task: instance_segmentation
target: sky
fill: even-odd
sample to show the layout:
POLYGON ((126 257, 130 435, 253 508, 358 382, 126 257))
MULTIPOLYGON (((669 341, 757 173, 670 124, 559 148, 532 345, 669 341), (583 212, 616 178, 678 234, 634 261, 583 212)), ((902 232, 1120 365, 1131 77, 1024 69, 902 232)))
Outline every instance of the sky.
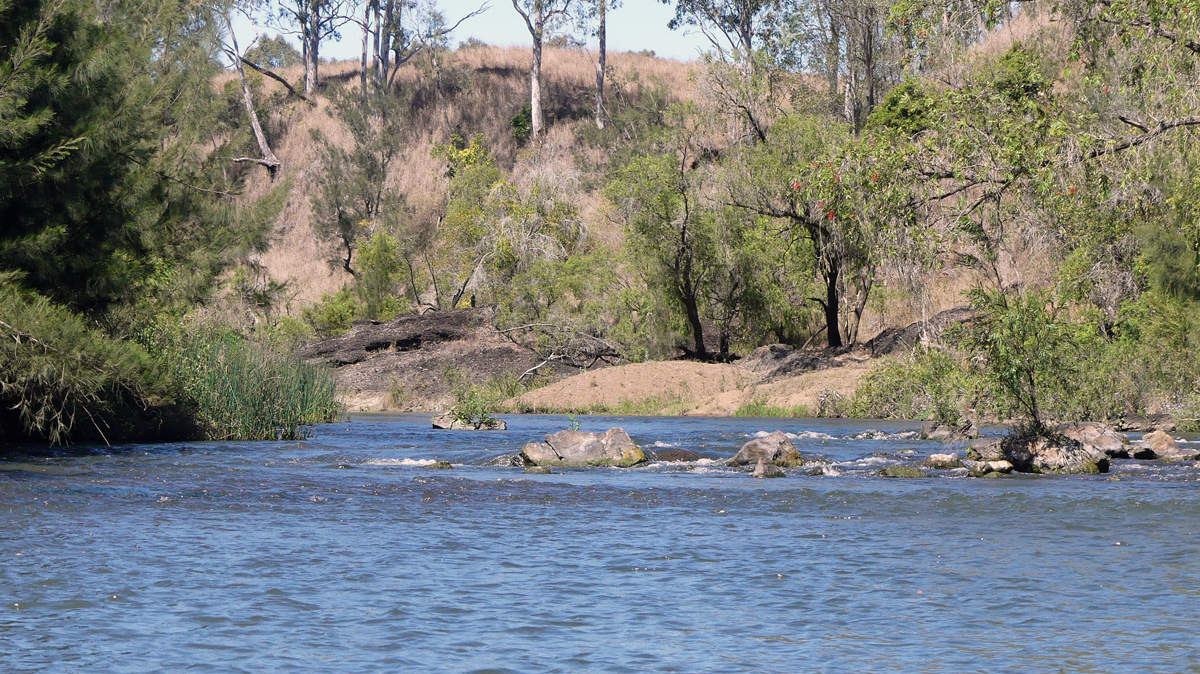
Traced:
MULTIPOLYGON (((666 27, 673 14, 673 8, 654 0, 626 0, 615 9, 610 9, 608 17, 608 51, 628 51, 653 50, 657 55, 682 60, 696 59, 708 42, 696 32, 672 31, 666 27)), ((455 44, 473 37, 486 43, 502 46, 530 45, 530 37, 522 19, 515 11, 510 0, 489 0, 490 7, 482 14, 467 20, 452 35, 455 44)), ((321 57, 339 59, 358 58, 361 52, 361 32, 356 26, 348 26, 344 31, 341 43, 321 43, 321 57)), ((440 0, 439 5, 447 20, 452 22, 479 7, 480 0, 440 0)), ((589 38, 587 47, 595 50, 595 38, 589 38)), ((240 33, 250 30, 248 25, 238 26, 240 33)))

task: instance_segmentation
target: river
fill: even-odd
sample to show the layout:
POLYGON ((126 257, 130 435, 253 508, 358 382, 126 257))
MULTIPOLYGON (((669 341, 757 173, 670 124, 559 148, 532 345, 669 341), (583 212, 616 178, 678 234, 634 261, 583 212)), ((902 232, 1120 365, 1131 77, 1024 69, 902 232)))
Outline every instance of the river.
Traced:
POLYGON ((1117 460, 1110 475, 971 479, 952 472, 929 479, 885 479, 874 474, 889 463, 915 464, 942 445, 916 439, 913 424, 814 420, 581 418, 584 431, 622 425, 644 448, 683 447, 709 458, 697 464, 656 464, 630 469, 586 469, 541 476, 482 464, 568 423, 562 416, 508 416, 509 431, 484 433, 432 431, 426 417, 378 416, 317 427, 309 441, 122 446, 0 461, 0 669, 7 671, 620 671, 663 671, 1200 671, 1200 465, 1117 460), (792 469, 783 479, 759 480, 718 464, 754 434, 778 428, 793 434, 800 451, 828 456, 836 468, 820 478, 792 469), (435 469, 431 460, 449 460, 454 469, 435 469))

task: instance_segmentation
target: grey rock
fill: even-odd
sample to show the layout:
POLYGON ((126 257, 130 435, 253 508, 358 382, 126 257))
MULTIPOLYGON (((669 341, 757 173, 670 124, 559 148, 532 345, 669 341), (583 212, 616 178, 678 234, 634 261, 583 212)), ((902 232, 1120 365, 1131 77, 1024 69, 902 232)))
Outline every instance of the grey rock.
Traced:
POLYGON ((1052 432, 1059 434, 1076 441, 1085 447, 1093 448, 1113 458, 1129 458, 1128 438, 1106 425, 1095 422, 1075 422, 1060 424, 1052 428, 1052 432))
POLYGON ((760 456, 751 477, 756 478, 775 478, 784 477, 784 473, 778 466, 766 462, 765 458, 760 456))
POLYGON ((1086 446, 1071 438, 1035 436, 1023 438, 1006 438, 1003 442, 1004 457, 1020 472, 1039 473, 1089 474, 1107 473, 1109 468, 1109 457, 1102 451, 1093 447, 1086 446))
POLYGON ((1151 414, 1153 415, 1128 417, 1122 420, 1117 426, 1117 430, 1125 432, 1138 432, 1147 433, 1157 430, 1169 433, 1176 430, 1176 423, 1170 416, 1163 414, 1151 414))
POLYGON ((530 466, 525 468, 524 472, 527 474, 551 474, 550 468, 543 466, 530 466))
POLYGON ((930 421, 922 424, 919 436, 921 439, 938 440, 948 443, 966 442, 979 437, 979 433, 977 427, 969 421, 957 427, 930 421))
POLYGON ((920 469, 912 466, 890 466, 880 471, 880 476, 890 478, 924 478, 929 477, 927 473, 920 469))
POLYGON ((736 466, 757 464, 760 459, 767 463, 785 466, 798 466, 803 464, 803 460, 793 444, 783 432, 777 430, 765 436, 753 439, 743 445, 735 456, 727 461, 727 465, 736 466))
POLYGON ((430 465, 430 468, 437 469, 452 469, 453 465, 448 461, 443 460, 439 460, 434 463, 430 465))
POLYGON ((1001 438, 977 438, 970 443, 966 453, 966 458, 976 461, 988 461, 1001 460, 1004 458, 1003 451, 1003 442, 1001 438))
POLYGON ((1200 458, 1200 453, 1197 449, 1180 447, 1174 438, 1164 431, 1156 430, 1145 435, 1139 444, 1143 454, 1137 458, 1156 458, 1170 461, 1193 460, 1200 458), (1154 453, 1153 457, 1146 456, 1146 450, 1154 453))
POLYGON ((924 464, 926 468, 938 470, 943 470, 959 468, 963 465, 957 454, 949 453, 943 453, 941 454, 933 454, 928 457, 924 464))
POLYGON ((504 454, 493 458, 486 462, 485 466, 500 467, 525 467, 527 464, 525 458, 519 453, 513 454, 504 454))
POLYGON ((604 433, 596 433, 573 430, 565 430, 545 436, 544 442, 531 442, 524 446, 520 453, 528 463, 544 466, 612 466, 627 467, 646 461, 646 456, 622 428, 613 428, 604 433))
POLYGON ((995 477, 1011 473, 1014 469, 1013 464, 1006 460, 991 460, 981 461, 967 460, 963 461, 963 465, 967 468, 971 476, 976 477, 995 477))
POLYGON ((681 449, 664 449, 653 453, 653 458, 658 461, 671 462, 693 462, 698 461, 701 457, 697 454, 689 450, 681 449))

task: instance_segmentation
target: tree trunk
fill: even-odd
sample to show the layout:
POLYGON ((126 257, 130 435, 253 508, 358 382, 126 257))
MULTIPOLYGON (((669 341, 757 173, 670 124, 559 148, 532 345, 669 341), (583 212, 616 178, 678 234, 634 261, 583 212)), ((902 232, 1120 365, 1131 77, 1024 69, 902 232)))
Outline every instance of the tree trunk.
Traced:
POLYGON ((828 347, 839 348, 843 346, 839 324, 839 297, 838 284, 840 273, 840 263, 836 260, 829 260, 829 270, 825 273, 826 289, 826 296, 823 305, 825 316, 828 347))
POLYGON ((532 51, 532 59, 530 75, 531 93, 531 138, 536 139, 540 138, 544 124, 542 108, 541 83, 543 20, 543 5, 539 0, 535 5, 534 15, 532 21, 534 27, 532 51))
POLYGON ((368 2, 364 11, 363 24, 363 34, 360 67, 360 95, 365 104, 367 94, 368 64, 369 50, 370 46, 372 10, 373 2, 368 2))
POLYGON ((258 146, 262 157, 261 164, 267 168, 270 178, 273 180, 281 163, 271 149, 260 124, 241 59, 241 55, 232 24, 231 18, 227 12, 225 16, 233 53, 231 57, 239 77, 242 92, 243 104, 249 119, 258 146))
POLYGON ((709 356, 704 341, 703 328, 699 314, 695 293, 688 282, 683 295, 683 300, 688 322, 692 331, 694 346, 694 354, 698 359, 708 360, 709 356))
POLYGON ((378 78, 381 83, 386 81, 389 69, 390 55, 392 36, 392 27, 394 19, 395 4, 395 0, 386 0, 384 7, 384 11, 382 23, 380 27, 381 35, 379 47, 379 57, 378 78))
POLYGON ((606 61, 606 18, 607 0, 597 0, 599 16, 598 39, 598 58, 596 66, 596 87, 595 122, 598 129, 604 129, 603 96, 606 61))
POLYGON ((841 63, 841 41, 840 28, 837 22, 837 18, 831 9, 828 16, 829 26, 828 40, 826 46, 826 73, 829 104, 836 116, 838 105, 839 77, 841 63))
POLYGON ((311 96, 315 94, 319 81, 318 75, 319 53, 319 20, 317 0, 311 0, 309 4, 308 25, 305 31, 306 45, 305 54, 305 94, 311 96))

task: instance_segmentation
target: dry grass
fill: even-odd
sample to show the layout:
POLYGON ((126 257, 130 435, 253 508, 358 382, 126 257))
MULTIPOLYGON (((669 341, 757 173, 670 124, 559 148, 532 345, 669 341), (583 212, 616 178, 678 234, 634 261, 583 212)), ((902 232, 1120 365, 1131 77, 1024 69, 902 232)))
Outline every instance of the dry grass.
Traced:
MULTIPOLYGON (((601 156, 579 159, 578 135, 591 121, 595 72, 594 53, 576 49, 546 48, 544 55, 544 91, 548 130, 537 152, 521 150, 512 134, 511 119, 527 104, 530 55, 526 48, 467 47, 447 55, 441 71, 441 97, 429 63, 409 63, 396 76, 396 87, 413 97, 413 115, 403 151, 388 181, 404 194, 418 222, 435 221, 446 191, 445 165, 430 154, 436 145, 447 142, 453 133, 465 137, 480 134, 500 165, 513 171, 515 180, 534 179, 533 173, 551 171, 559 178, 579 179, 577 165, 600 165, 601 156)), ((257 260, 275 280, 287 283, 286 310, 291 314, 349 282, 349 275, 329 262, 337 254, 332 245, 320 241, 314 232, 309 194, 319 163, 314 131, 343 147, 352 141, 344 126, 332 115, 327 97, 317 95, 314 106, 293 100, 271 114, 265 125, 278 131, 273 148, 283 164, 279 179, 291 181, 291 192, 276 224, 274 245, 257 260)), ((674 99, 693 99, 696 64, 619 51, 609 55, 610 91, 632 80, 660 81, 674 99)), ((587 231, 602 245, 619 246, 621 234, 603 214, 603 200, 593 188, 579 189, 577 203, 587 231)), ((360 68, 354 60, 321 64, 322 86, 356 86, 360 68)), ((260 198, 272 186, 264 180, 252 181, 246 191, 246 199, 260 198)), ((301 66, 281 69, 282 77, 297 84, 303 76, 301 66)), ((261 88, 268 94, 282 92, 282 86, 264 77, 261 88)), ((218 89, 235 77, 230 72, 213 82, 218 89)))

